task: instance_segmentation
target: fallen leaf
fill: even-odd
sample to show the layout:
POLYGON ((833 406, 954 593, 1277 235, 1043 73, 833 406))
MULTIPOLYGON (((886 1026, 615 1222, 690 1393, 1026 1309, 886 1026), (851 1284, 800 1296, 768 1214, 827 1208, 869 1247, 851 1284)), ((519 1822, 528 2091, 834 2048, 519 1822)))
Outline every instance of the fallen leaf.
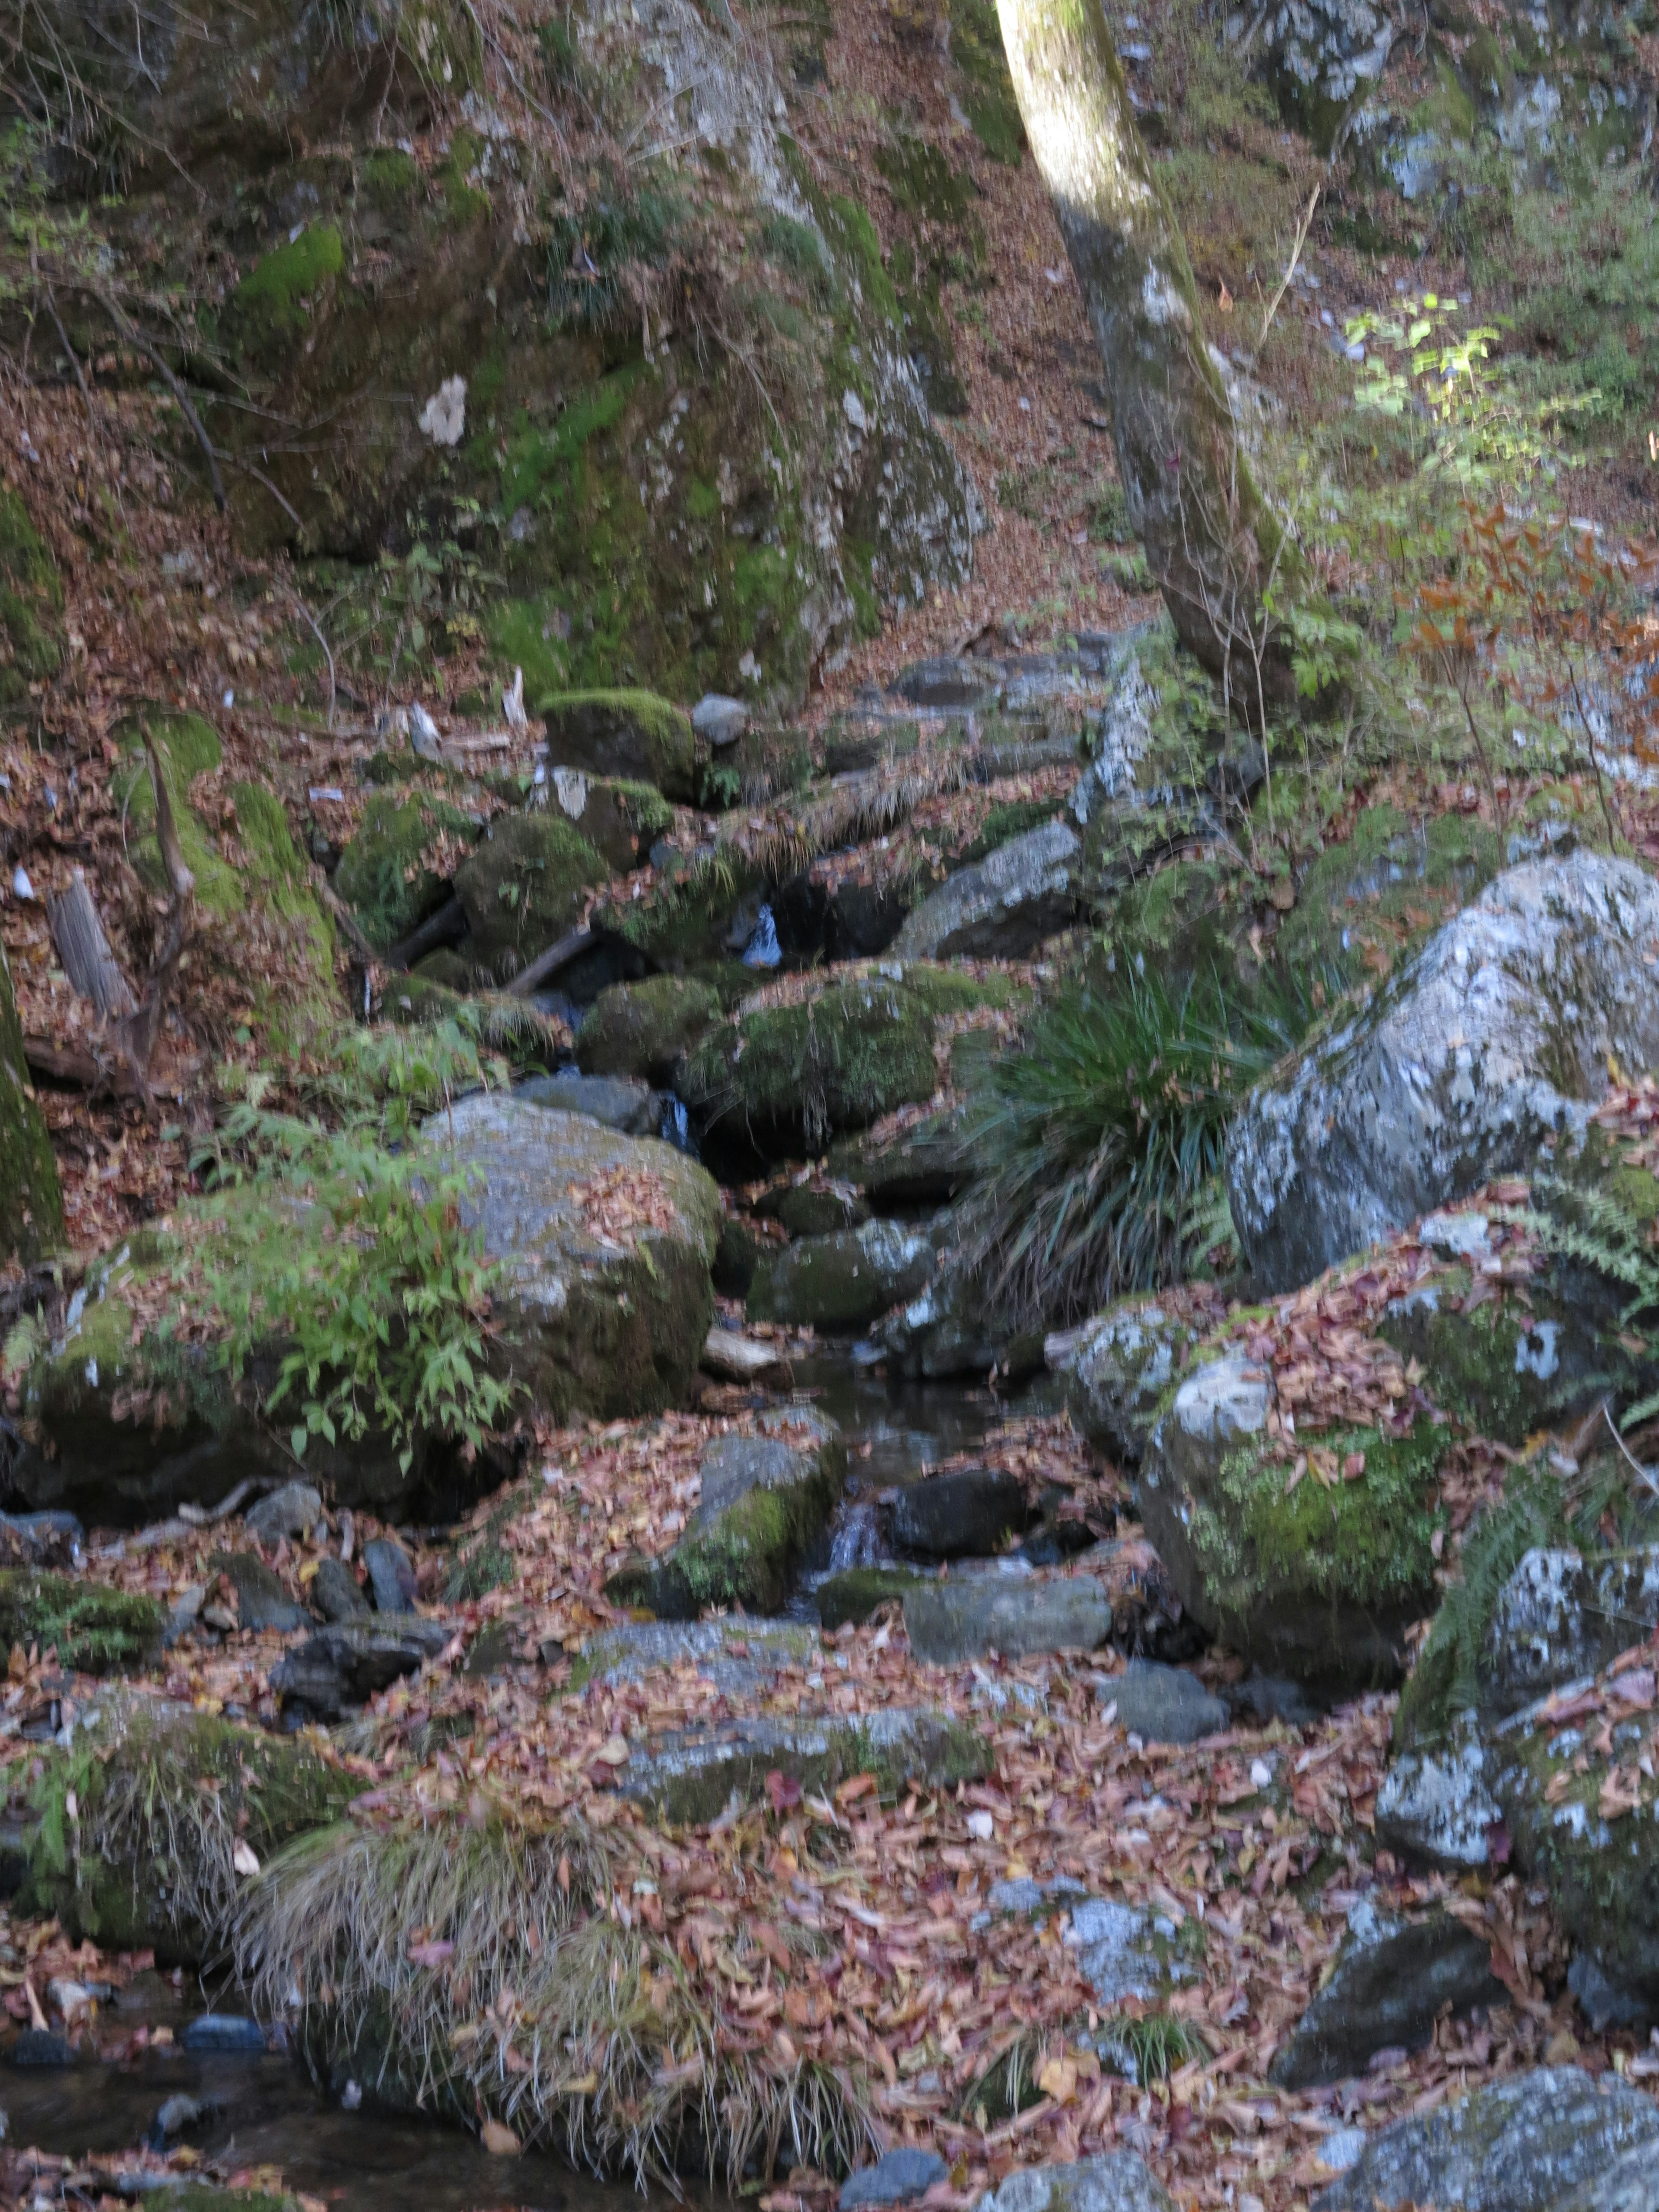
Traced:
POLYGON ((511 2129, 494 2119, 486 2119, 481 2128, 481 2139, 484 2148, 492 2154, 502 2156, 519 2155, 522 2148, 520 2140, 511 2129))

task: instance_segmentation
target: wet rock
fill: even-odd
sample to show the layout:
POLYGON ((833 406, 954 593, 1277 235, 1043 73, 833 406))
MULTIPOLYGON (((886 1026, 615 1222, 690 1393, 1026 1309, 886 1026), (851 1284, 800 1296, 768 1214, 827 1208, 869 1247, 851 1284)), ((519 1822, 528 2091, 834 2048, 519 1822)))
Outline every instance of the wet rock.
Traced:
POLYGON ((855 1334, 866 1329, 891 1308, 915 1297, 930 1282, 939 1261, 934 1244, 928 1234, 886 1220, 871 1220, 860 1229, 799 1239, 757 1268, 746 1303, 750 1319, 809 1326, 829 1333, 855 1334))
POLYGON ((1076 1329, 1049 1337, 1043 1346, 1047 1364, 1060 1376, 1072 1419, 1092 1443, 1124 1465, 1139 1466, 1153 1428, 1159 1402, 1199 1340, 1202 1325, 1183 1316, 1178 1299, 1164 1302, 1137 1296, 1119 1303, 1076 1329))
POLYGON ((908 916, 893 946, 901 959, 947 959, 960 957, 1000 959, 1024 959, 1051 937, 1073 926, 1080 908, 1080 892, 1076 866, 1083 849, 1074 832, 1062 822, 1053 822, 1013 840, 974 866, 957 871, 908 916))
POLYGON ((662 1620, 693 1620, 705 1607, 740 1605, 746 1612, 763 1615, 781 1612, 795 1566, 826 1524, 840 1494, 845 1468, 845 1450, 836 1427, 806 1407, 792 1407, 761 1415, 757 1435, 726 1435, 708 1448, 701 1464, 702 1496, 685 1533, 670 1553, 656 1559, 629 1561, 605 1585, 613 1603, 647 1606, 662 1620))
POLYGON ((903 1599, 924 1577, 919 1570, 899 1567, 864 1566, 852 1568, 827 1577, 812 1594, 823 1628, 830 1632, 848 1623, 862 1624, 883 1604, 903 1599))
POLYGON ((1102 1692, 1116 1708, 1116 1721, 1127 1730, 1148 1743, 1187 1744, 1224 1729, 1229 1724, 1227 1707, 1192 1674, 1182 1668, 1139 1658, 1130 1660, 1123 1674, 1111 1679, 1102 1692))
POLYGON ((271 1671, 270 1680, 285 1715, 296 1714, 329 1723, 362 1707, 370 1698, 404 1675, 413 1674, 445 1648, 453 1633, 443 1623, 409 1614, 393 1628, 374 1620, 340 1623, 325 1627, 286 1656, 271 1671))
POLYGON ((899 1549, 938 1560, 992 1555, 1002 1549, 1008 1537, 1023 1530, 1030 1516, 1023 1486, 1015 1478, 988 1468, 969 1468, 924 1478, 901 1489, 890 1510, 891 1538, 899 1549))
POLYGON ((1377 1793, 1375 1814, 1376 1841, 1409 1861, 1455 1872, 1488 1863, 1490 1832, 1501 1816, 1488 1784, 1488 1753, 1471 1733, 1448 1746, 1402 1752, 1395 1757, 1377 1793))
POLYGON ((1598 1672, 1625 1650, 1647 1638, 1659 1623, 1659 1547, 1586 1559, 1572 1550, 1534 1549, 1524 1556, 1498 1597, 1479 1661, 1483 1714, 1497 1718, 1506 1717, 1568 1681, 1598 1672))
POLYGON ((295 1539, 309 1533, 322 1516, 322 1496, 312 1485, 293 1481, 270 1493, 248 1510, 244 1522, 247 1533, 263 1544, 273 1546, 282 1538, 295 1539))
POLYGON ((307 1609, 291 1601, 276 1572, 252 1553, 220 1553, 213 1554, 209 1563, 211 1572, 223 1575, 235 1594, 238 1624, 242 1629, 289 1631, 311 1625, 307 1609))
POLYGON ((362 1554, 375 1610, 381 1614, 414 1614, 416 1587, 414 1566, 403 1546, 393 1537, 381 1537, 365 1544, 362 1554))
POLYGON ((79 1519, 72 1513, 50 1510, 15 1515, 0 1513, 0 1568, 24 1566, 72 1567, 79 1564, 84 1547, 84 1530, 79 1519))
POLYGON ((720 994, 711 984, 696 977, 665 975, 602 988, 583 1020, 575 1040, 576 1061, 583 1073, 636 1079, 662 1089, 672 1086, 678 1061, 724 1015, 720 994))
POLYGON ((1264 1669, 1337 1690, 1396 1680, 1403 1670, 1405 1630, 1434 1607, 1434 1513, 1423 1502, 1443 1442, 1433 1424, 1420 1420, 1405 1438, 1340 1429, 1322 1432, 1318 1441, 1345 1462, 1351 1453, 1362 1455, 1362 1472, 1329 1489, 1307 1480, 1286 1492, 1287 1466, 1265 1448, 1271 1389, 1265 1372, 1236 1352, 1197 1366, 1157 1425, 1140 1474, 1139 1492, 1144 1525, 1186 1608, 1208 1632, 1264 1669))
POLYGON ((1172 2200, 1141 2159, 1126 2149, 1078 2162, 1018 2170, 980 2198, 975 2212, 1173 2212, 1172 2200))
POLYGON ((370 1607, 349 1565, 337 1558, 325 1557, 308 1588, 312 1606, 326 1622, 342 1623, 368 1616, 370 1607))
POLYGON ((1111 1602, 1092 1577, 1071 1577, 1041 1582, 1027 1577, 984 1577, 926 1582, 908 1593, 904 1600, 905 1625, 913 1653, 925 1662, 952 1666, 995 1650, 1008 1658, 1065 1650, 1093 1650, 1108 1638, 1114 1622, 1111 1602))
POLYGON ((1598 2079, 1577 2068, 1545 2068, 1486 2085, 1428 2113, 1403 2119, 1372 2136, 1352 2168, 1315 2200, 1316 2212, 1362 2212, 1406 2204, 1456 2206, 1463 2212, 1557 2212, 1571 2193, 1595 2180, 1627 2152, 1659 2144, 1659 2106, 1608 2072, 1598 2079))
POLYGON ((185 2024, 178 2037, 179 2046, 186 2052, 225 2055, 263 2056, 270 2047, 266 2033, 258 2022, 249 2016, 210 2013, 197 2016, 185 2024))
POLYGON ((574 1069, 565 1069, 550 1075, 536 1077, 514 1086, 513 1096, 523 1103, 580 1115, 631 1137, 655 1137, 660 1130, 662 1114, 662 1098, 646 1084, 624 1078, 584 1074, 574 1069))
POLYGON ((74 2049, 66 2037, 55 2032, 31 2027, 21 2032, 12 2047, 11 2056, 14 2065, 21 2068, 61 2068, 71 2066, 76 2063, 74 2049))
POLYGON ((755 1209, 764 1218, 778 1221, 792 1238, 806 1238, 858 1229, 872 1218, 869 1206, 850 1182, 815 1181, 792 1184, 765 1194, 755 1209))
POLYGON ((595 1419, 655 1413, 684 1399, 696 1372, 714 1308, 711 1272, 721 1216, 718 1188, 705 1171, 678 1151, 654 1140, 629 1139, 580 1116, 477 1093, 428 1124, 433 1152, 459 1170, 477 1170, 462 1212, 503 1263, 505 1279, 494 1304, 503 1340, 499 1358, 550 1418, 562 1421, 577 1407, 595 1419), (617 1176, 632 1176, 661 1203, 662 1224, 640 1226, 623 1240, 605 1237, 588 1220, 584 1194, 617 1176))
POLYGON ((1645 1067, 1659 1060, 1659 886, 1636 864, 1582 849, 1562 860, 1537 860, 1509 870, 1441 930, 1361 1015, 1255 1091, 1229 1134, 1227 1177, 1233 1218, 1254 1276, 1265 1291, 1290 1289, 1497 1175, 1529 1171, 1544 1141, 1577 1136, 1607 1087, 1608 1063, 1645 1067))
POLYGON ((889 2206, 912 2202, 949 2175, 945 2161, 935 2153, 911 2146, 900 2146, 887 2152, 875 2165, 855 2171, 842 2185, 838 2197, 838 2212, 863 2212, 863 2208, 889 2206))
POLYGON ((1349 1911, 1346 1936, 1326 1980, 1273 2061, 1269 2077, 1282 2088, 1301 2089, 1361 2073, 1377 2050, 1394 2047, 1414 2050, 1428 2043, 1443 2006, 1461 2015, 1475 2006, 1506 2003, 1508 1993, 1492 1974, 1490 1943, 1451 1916, 1437 1909, 1418 1919, 1386 1912, 1364 1897, 1349 1911))
POLYGON ((974 1728, 928 1709, 890 1709, 874 1714, 736 1721, 675 1733, 654 1745, 636 1750, 617 1771, 616 1787, 662 1819, 678 1824, 698 1824, 715 1819, 735 1794, 741 1802, 759 1800, 769 1772, 777 1771, 807 1792, 827 1793, 852 1775, 873 1772, 890 1790, 911 1779, 932 1787, 982 1778, 991 1768, 991 1747, 974 1728))

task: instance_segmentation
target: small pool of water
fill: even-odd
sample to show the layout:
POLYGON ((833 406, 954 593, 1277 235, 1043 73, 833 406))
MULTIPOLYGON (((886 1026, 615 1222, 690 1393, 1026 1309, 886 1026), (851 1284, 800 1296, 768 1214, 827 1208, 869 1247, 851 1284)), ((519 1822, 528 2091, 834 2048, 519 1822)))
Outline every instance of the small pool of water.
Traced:
POLYGON ((1063 1401, 1055 1378, 1044 1375, 1005 1395, 964 1378, 933 1382, 896 1382, 845 1350, 824 1349, 793 1364, 796 1387, 813 1391, 818 1407, 837 1423, 848 1443, 849 1496, 890 1488, 918 1480, 956 1454, 974 1449, 994 1430, 1012 1418, 1056 1412, 1063 1401))

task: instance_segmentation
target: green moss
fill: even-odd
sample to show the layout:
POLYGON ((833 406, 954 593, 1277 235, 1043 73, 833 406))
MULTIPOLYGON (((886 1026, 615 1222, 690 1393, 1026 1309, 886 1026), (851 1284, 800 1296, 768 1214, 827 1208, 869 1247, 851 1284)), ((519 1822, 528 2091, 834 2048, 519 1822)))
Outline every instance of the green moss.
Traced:
POLYGON ((21 1023, 17 1012, 9 963, 0 946, 0 1256, 33 1260, 52 1249, 62 1238, 64 1225, 61 1191, 51 1138, 30 1084, 21 1023))
POLYGON ((585 1073, 637 1078, 663 1086, 672 1084, 679 1058, 723 1018, 719 992, 701 978, 665 975, 613 986, 601 992, 582 1022, 574 1043, 578 1065, 585 1073))
POLYGON ((814 1591, 813 1597, 823 1630, 830 1632, 848 1623, 862 1624, 883 1604, 902 1598, 921 1580, 930 1579, 915 1571, 899 1568, 856 1568, 829 1577, 814 1591))
POLYGON ((933 1017, 945 1018, 987 1007, 1000 1011, 1012 1009, 1030 1001, 1030 989, 1006 975, 992 970, 976 975, 942 964, 921 961, 904 963, 901 979, 904 991, 921 1001, 933 1017))
POLYGON ((388 212, 399 209, 416 198, 421 188, 421 171, 411 156, 397 149, 374 147, 364 152, 358 158, 359 190, 374 207, 388 212))
POLYGON ((21 1570, 0 1571, 0 1645, 56 1650, 60 1664, 78 1672, 98 1674, 137 1672, 157 1657, 166 1622, 162 1609, 155 1600, 50 1574, 21 1570))
POLYGON ((942 224, 960 224, 968 214, 975 198, 973 182, 965 172, 955 172, 943 152, 927 139, 901 133, 877 149, 876 167, 887 183, 896 205, 942 224))
POLYGON ((471 958, 503 981, 575 925, 586 890, 605 881, 609 872, 598 854, 564 817, 551 811, 502 815, 454 877, 454 888, 464 906, 471 931, 471 958))
POLYGON ((441 833, 470 845, 476 833, 474 823, 460 810, 436 799, 378 792, 370 800, 356 834, 343 853, 336 875, 336 889, 354 910, 372 945, 386 951, 428 915, 444 895, 445 884, 421 859, 441 833))
POLYGON ((872 216, 857 202, 844 197, 830 196, 823 199, 817 209, 827 235, 853 270, 865 303, 884 319, 896 326, 902 322, 897 295, 883 262, 880 237, 872 216))
POLYGON ((647 1607, 661 1619, 696 1619, 706 1608, 740 1607, 748 1613, 775 1616, 787 1601, 795 1567, 827 1520, 840 1491, 840 1460, 836 1454, 822 1454, 812 1478, 785 1489, 752 1488, 708 1526, 685 1537, 665 1559, 623 1568, 606 1583, 606 1595, 616 1603, 647 1607))
POLYGON ((1477 896, 1504 865, 1503 839, 1474 817, 1449 813, 1415 825, 1395 807, 1383 805, 1364 810, 1344 842, 1330 846, 1310 866, 1298 889, 1296 908, 1279 927, 1276 955, 1286 969, 1312 975, 1328 972, 1356 981, 1366 973, 1366 950, 1373 944, 1392 954, 1424 935, 1477 896))
POLYGON ((21 499, 15 492, 0 486, 0 636, 5 649, 0 659, 0 706, 26 700, 30 682, 45 682, 57 674, 64 658, 60 617, 64 604, 61 581, 46 546, 33 528, 21 499))
POLYGON ((550 761, 603 775, 644 781, 670 798, 689 802, 695 794, 697 748, 688 713, 650 690, 626 689, 553 691, 536 697, 534 709, 546 720, 550 761))
POLYGON ((995 7, 988 0, 950 0, 951 57, 968 83, 962 106, 976 136, 993 158, 1012 167, 1019 165, 1025 141, 995 7))
POLYGON ((245 343, 258 349, 300 335, 308 319, 308 301, 328 282, 343 273, 344 252, 340 231, 331 223, 309 225, 300 235, 267 253, 238 286, 229 305, 245 343))
POLYGON ((1060 810, 1061 802, 1056 799, 1035 799, 1001 803, 993 807, 975 836, 958 854, 962 864, 970 864, 982 860, 1004 845, 1051 820, 1060 810))

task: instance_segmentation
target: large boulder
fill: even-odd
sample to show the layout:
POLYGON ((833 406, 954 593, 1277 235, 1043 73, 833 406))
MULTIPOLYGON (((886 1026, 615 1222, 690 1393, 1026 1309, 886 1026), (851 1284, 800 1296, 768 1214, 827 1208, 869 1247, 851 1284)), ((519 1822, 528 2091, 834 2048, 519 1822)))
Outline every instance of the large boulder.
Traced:
POLYGON ((1611 2168, 1626 2154, 1644 2148, 1650 2159, 1659 2142, 1659 2104, 1610 2073, 1598 2078, 1578 2068, 1543 2068, 1485 2085, 1456 2100, 1397 2121, 1371 2137, 1357 2162, 1315 2200, 1316 2212, 1375 2212, 1375 2207, 1455 2206, 1462 2212, 1559 2212, 1575 2192, 1611 2168))
POLYGON ((455 873, 454 888, 465 910, 470 933, 469 953, 472 961, 504 981, 580 921, 585 895, 611 872, 599 854, 561 811, 513 812, 498 817, 480 845, 455 873))
POLYGON ((1267 1428, 1274 1390, 1267 1371, 1237 1351, 1200 1364, 1180 1386, 1154 1431, 1139 1479, 1143 1522, 1186 1607, 1207 1631, 1267 1670, 1341 1688, 1397 1679, 1404 1666, 1406 1628, 1432 1609, 1436 1594, 1434 1538, 1445 1519, 1432 1500, 1432 1481, 1443 1446, 1441 1431, 1424 1419, 1401 1437, 1372 1428, 1328 1428, 1316 1440, 1341 1468, 1359 1466, 1329 1488, 1311 1475, 1296 1482, 1267 1428))
POLYGON ((1430 2041, 1443 2007, 1461 2014, 1476 2005, 1504 2004, 1508 1994, 1492 1974, 1490 1943, 1439 1907, 1417 1917, 1381 1911, 1368 1896, 1350 1909, 1346 1938, 1312 2002, 1272 2062, 1271 2079, 1283 2088, 1299 2089, 1363 2073, 1375 2051, 1390 2048, 1417 2049, 1430 2041))
POLYGON ((635 825, 633 843, 636 859, 641 833, 655 836, 672 823, 662 799, 691 801, 696 791, 696 741, 689 714, 667 701, 645 690, 596 690, 555 695, 537 702, 544 720, 557 805, 590 841, 602 848, 611 832, 604 817, 622 814, 635 825), (638 787, 633 804, 606 804, 588 777, 620 778, 638 787))
POLYGON ((1072 926, 1080 911, 1082 844, 1072 828, 1058 820, 1015 838, 976 864, 957 871, 907 918, 892 949, 901 960, 944 960, 959 957, 1006 959, 1026 958, 1048 939, 1072 926))
POLYGON ((672 1085, 679 1060, 723 1017, 720 994, 713 985, 696 977, 664 975, 603 988, 583 1019, 575 1043, 577 1064, 584 1073, 635 1079, 665 1089, 672 1085))
POLYGON ((1626 1650, 1647 1639, 1659 1625, 1659 1547, 1649 1547, 1632 1552, 1584 1556, 1565 1548, 1534 1548, 1525 1555, 1497 1596, 1480 1656, 1481 1711, 1491 1719, 1504 1719, 1566 1683, 1598 1672, 1626 1650))
POLYGON ((625 1137, 588 1118, 483 1092, 465 1099, 428 1125, 428 1141, 446 1168, 474 1174, 464 1214, 505 1273, 495 1302, 505 1365, 537 1407, 560 1422, 578 1410, 601 1419, 654 1413, 681 1401, 690 1389, 714 1312, 711 1272, 721 1218, 718 1188, 685 1154, 655 1140, 625 1137))
POLYGON ((1256 1281, 1266 1290, 1291 1288, 1493 1177, 1532 1170, 1542 1148, 1580 1136, 1607 1086, 1610 1064, 1646 1069, 1659 1059, 1659 885, 1636 863, 1581 849, 1564 860, 1537 860, 1510 869, 1443 928, 1359 1016, 1255 1090, 1229 1136, 1227 1178, 1233 1218, 1256 1281))
POLYGON ((1125 1466, 1139 1466, 1155 1426, 1160 1405, 1196 1347, 1212 1316, 1178 1291, 1156 1299, 1139 1294, 1126 1298, 1074 1329, 1050 1336, 1044 1343, 1045 1362, 1060 1379, 1073 1424, 1093 1444, 1125 1466))

